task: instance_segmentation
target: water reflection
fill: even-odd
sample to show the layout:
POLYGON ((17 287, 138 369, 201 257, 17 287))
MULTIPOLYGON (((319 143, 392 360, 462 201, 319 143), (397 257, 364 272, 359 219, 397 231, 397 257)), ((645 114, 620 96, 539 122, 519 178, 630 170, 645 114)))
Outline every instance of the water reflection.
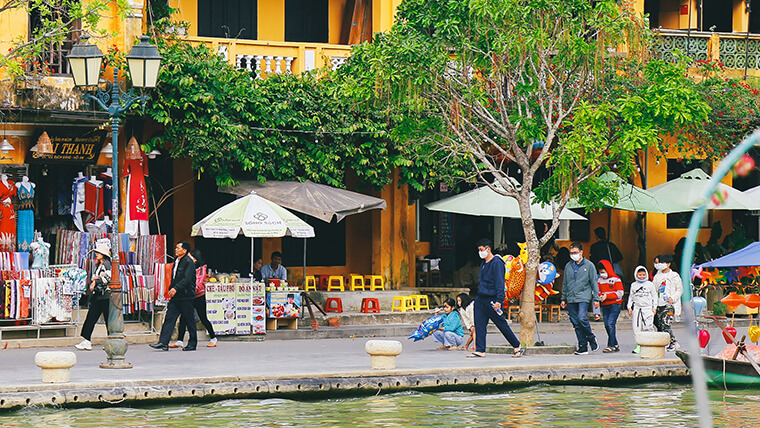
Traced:
MULTIPOLYGON (((409 392, 358 398, 345 398, 316 401, 299 401, 284 399, 234 399, 202 404, 183 404, 137 408, 121 407, 100 409, 26 408, 15 412, 0 415, 0 427, 93 427, 112 426, 135 427, 321 427, 346 426, 357 427, 434 426, 490 426, 519 427, 532 426, 601 427, 636 426, 655 427, 691 427, 697 425, 693 394, 686 385, 651 384, 617 388, 588 386, 537 385, 517 390, 491 392, 453 392, 431 393, 409 392)), ((734 428, 760 426, 760 394, 756 391, 732 392, 710 391, 715 425, 734 428)))

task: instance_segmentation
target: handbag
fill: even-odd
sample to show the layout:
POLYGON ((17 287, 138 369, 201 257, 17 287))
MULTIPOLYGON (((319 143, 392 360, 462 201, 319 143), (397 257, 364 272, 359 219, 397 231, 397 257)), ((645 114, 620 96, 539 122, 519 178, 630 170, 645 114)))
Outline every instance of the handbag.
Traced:
POLYGON ((204 265, 196 269, 196 280, 195 297, 199 297, 205 294, 205 285, 207 273, 207 265, 204 265))

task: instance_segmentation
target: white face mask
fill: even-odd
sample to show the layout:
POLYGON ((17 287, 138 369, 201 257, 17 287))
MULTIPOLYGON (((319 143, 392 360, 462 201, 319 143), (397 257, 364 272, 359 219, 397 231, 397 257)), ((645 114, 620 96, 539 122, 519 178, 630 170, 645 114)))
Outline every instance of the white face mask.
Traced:
POLYGON ((600 273, 600 277, 604 279, 608 278, 608 274, 606 273, 600 273))
POLYGON ((582 257, 580 253, 575 253, 577 254, 570 254, 571 259, 576 262, 580 261, 582 257))
POLYGON ((654 267, 657 271, 661 271, 665 269, 668 266, 664 263, 656 263, 655 262, 654 267))
POLYGON ((488 253, 488 251, 486 250, 482 251, 478 251, 478 254, 481 259, 485 259, 487 257, 488 253))

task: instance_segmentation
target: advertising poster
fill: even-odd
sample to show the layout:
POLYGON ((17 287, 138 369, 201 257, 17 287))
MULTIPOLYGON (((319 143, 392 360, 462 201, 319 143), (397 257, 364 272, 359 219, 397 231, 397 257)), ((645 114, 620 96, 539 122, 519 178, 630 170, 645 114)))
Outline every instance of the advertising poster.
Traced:
POLYGON ((250 282, 245 283, 235 283, 236 305, 236 334, 251 334, 251 295, 252 287, 250 282))
POLYGON ((207 315, 217 335, 227 335, 236 334, 237 321, 236 320, 236 301, 235 284, 231 283, 206 283, 207 315))
POLYGON ((300 317, 301 311, 301 294, 297 291, 284 291, 282 292, 271 292, 267 295, 269 311, 269 318, 291 318, 300 317))
POLYGON ((251 331, 254 334, 266 334, 266 311, 265 284, 262 282, 251 282, 251 290, 250 294, 251 306, 251 319, 250 317, 251 331))

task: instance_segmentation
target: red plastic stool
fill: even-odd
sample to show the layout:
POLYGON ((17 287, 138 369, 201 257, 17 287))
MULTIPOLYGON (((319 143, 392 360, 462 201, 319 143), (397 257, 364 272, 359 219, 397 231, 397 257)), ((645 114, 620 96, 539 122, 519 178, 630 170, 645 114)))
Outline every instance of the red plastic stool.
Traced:
POLYGON ((327 298, 325 304, 325 312, 333 312, 342 313, 343 311, 341 298, 327 298))
POLYGON ((360 312, 365 313, 380 313, 379 302, 378 298, 362 298, 361 304, 361 308, 360 312))

